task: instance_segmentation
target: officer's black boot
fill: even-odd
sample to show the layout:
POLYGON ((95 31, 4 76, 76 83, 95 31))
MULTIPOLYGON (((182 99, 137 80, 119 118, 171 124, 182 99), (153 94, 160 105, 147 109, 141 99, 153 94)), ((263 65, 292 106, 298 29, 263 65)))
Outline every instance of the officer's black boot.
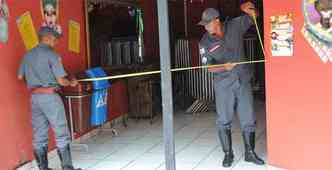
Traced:
POLYGON ((48 167, 48 160, 47 155, 48 151, 48 147, 47 146, 45 147, 41 148, 43 149, 34 150, 34 154, 37 164, 39 168, 39 170, 53 170, 49 168, 48 167))
POLYGON ((219 137, 222 147, 223 151, 225 154, 224 159, 222 163, 223 167, 231 167, 234 159, 234 156, 232 148, 232 142, 231 133, 231 129, 220 129, 218 132, 219 137))
POLYGON ((68 144, 66 147, 62 148, 58 148, 58 154, 61 162, 62 170, 83 170, 79 168, 74 168, 72 163, 72 159, 71 154, 70 147, 68 144))
POLYGON ((264 161, 257 156, 254 150, 255 148, 255 132, 243 132, 243 136, 245 147, 245 161, 255 163, 253 164, 262 165, 266 164, 264 162, 264 161))

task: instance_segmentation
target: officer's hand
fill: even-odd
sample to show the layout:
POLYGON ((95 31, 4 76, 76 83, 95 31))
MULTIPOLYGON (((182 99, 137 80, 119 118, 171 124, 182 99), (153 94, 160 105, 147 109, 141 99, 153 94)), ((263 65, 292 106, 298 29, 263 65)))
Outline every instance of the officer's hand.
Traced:
POLYGON ((76 79, 72 79, 70 82, 70 86, 74 87, 78 85, 78 81, 76 79))
POLYGON ((226 63, 225 65, 224 63, 224 68, 228 71, 232 70, 236 65, 235 63, 226 63))
POLYGON ((255 16, 257 16, 257 12, 254 4, 250 1, 243 3, 242 5, 241 3, 240 9, 247 14, 252 17, 255 16))

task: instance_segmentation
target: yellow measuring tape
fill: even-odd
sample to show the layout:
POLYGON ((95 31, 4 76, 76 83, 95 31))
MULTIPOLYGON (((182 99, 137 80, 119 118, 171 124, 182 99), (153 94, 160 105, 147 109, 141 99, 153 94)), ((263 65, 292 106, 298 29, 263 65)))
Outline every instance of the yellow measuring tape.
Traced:
MULTIPOLYGON (((88 81, 93 81, 108 80, 124 78, 135 77, 148 75, 159 74, 161 73, 161 70, 157 70, 155 71, 150 71, 146 72, 134 73, 119 75, 103 77, 95 78, 91 78, 83 79, 77 80, 81 82, 88 81)), ((185 71, 190 70, 202 69, 207 68, 212 68, 225 66, 228 64, 217 64, 215 65, 209 65, 192 67, 180 68, 171 69, 171 72, 185 71)), ((263 54, 265 57, 265 51, 263 46, 263 42, 261 37, 258 25, 256 16, 253 16, 254 24, 255 22, 256 29, 260 43, 261 49, 262 47, 263 54)), ((265 62, 265 60, 257 60, 255 61, 247 61, 232 63, 236 65, 248 64, 261 63, 265 62)))
POLYGON ((254 14, 253 18, 255 25, 257 34, 259 39, 260 45, 262 49, 264 57, 267 56, 265 54, 265 50, 263 45, 262 36, 261 38, 259 27, 257 22, 257 18, 254 14))
MULTIPOLYGON (((103 77, 96 78, 92 78, 77 80, 80 81, 93 81, 108 80, 124 78, 135 77, 148 75, 159 74, 162 72, 159 70, 156 71, 150 71, 146 72, 134 73, 119 75, 103 77)), ((189 70, 193 70, 207 68, 212 68, 225 66, 228 64, 218 64, 216 65, 209 65, 192 67, 180 68, 171 69, 171 72, 185 71, 189 70)), ((261 63, 265 62, 265 60, 259 60, 255 61, 250 61, 238 62, 232 64, 239 65, 246 64, 261 63)))

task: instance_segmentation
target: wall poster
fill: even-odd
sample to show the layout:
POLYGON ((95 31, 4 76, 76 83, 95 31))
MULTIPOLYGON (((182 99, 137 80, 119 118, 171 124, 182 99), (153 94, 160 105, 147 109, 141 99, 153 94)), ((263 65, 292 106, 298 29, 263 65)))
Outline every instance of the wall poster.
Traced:
POLYGON ((58 32, 60 34, 62 34, 62 29, 58 22, 59 22, 59 0, 41 0, 40 4, 43 21, 42 26, 47 26, 52 28, 58 32))
POLYGON ((17 18, 16 22, 21 36, 23 40, 25 46, 27 50, 29 50, 35 47, 39 43, 37 34, 36 33, 35 28, 33 24, 32 18, 30 12, 25 12, 24 14, 17 18))
POLYGON ((323 62, 326 63, 329 61, 332 62, 332 0, 303 0, 304 25, 302 32, 305 38, 310 45, 318 55, 323 62))
POLYGON ((271 16, 271 32, 272 56, 293 56, 293 48, 294 44, 293 37, 293 30, 294 32, 293 25, 293 18, 291 13, 289 13, 285 15, 271 16))
POLYGON ((70 20, 69 23, 69 34, 68 45, 69 51, 76 52, 76 53, 80 53, 80 25, 79 23, 72 20, 70 20))

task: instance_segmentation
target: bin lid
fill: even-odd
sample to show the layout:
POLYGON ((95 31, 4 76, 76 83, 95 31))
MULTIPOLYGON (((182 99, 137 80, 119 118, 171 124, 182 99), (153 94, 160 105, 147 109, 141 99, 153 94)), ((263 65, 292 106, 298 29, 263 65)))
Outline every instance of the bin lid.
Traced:
MULTIPOLYGON (((106 77, 107 75, 104 70, 100 67, 95 67, 97 68, 93 68, 85 71, 86 75, 90 78, 106 77)), ((100 80, 98 81, 94 81, 92 82, 93 86, 93 90, 94 88, 95 90, 108 88, 111 86, 110 82, 107 80, 100 80)))

